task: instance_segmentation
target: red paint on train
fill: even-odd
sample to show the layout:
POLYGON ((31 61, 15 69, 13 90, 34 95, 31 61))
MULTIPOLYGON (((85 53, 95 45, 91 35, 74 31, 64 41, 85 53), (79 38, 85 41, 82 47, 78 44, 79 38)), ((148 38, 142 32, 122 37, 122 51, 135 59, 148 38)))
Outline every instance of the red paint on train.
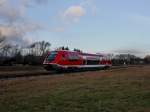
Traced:
POLYGON ((112 65, 111 60, 107 59, 106 56, 96 54, 92 54, 84 53, 73 51, 64 50, 60 50, 58 51, 52 51, 48 53, 43 63, 44 66, 46 70, 56 70, 69 69, 73 69, 90 68, 95 68, 110 67, 112 65))

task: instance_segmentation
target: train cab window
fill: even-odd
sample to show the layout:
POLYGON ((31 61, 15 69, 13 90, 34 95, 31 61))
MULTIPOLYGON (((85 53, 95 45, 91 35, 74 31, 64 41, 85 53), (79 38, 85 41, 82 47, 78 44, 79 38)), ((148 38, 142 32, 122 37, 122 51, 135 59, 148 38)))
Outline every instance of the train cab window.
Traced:
POLYGON ((59 52, 53 51, 52 51, 48 57, 48 61, 53 61, 58 53, 59 52))

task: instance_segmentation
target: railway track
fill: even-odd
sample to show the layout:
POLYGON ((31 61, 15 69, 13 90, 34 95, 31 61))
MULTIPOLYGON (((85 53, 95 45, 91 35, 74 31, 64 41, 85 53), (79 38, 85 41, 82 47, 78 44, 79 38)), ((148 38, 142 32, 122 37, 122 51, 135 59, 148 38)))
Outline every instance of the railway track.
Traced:
MULTIPOLYGON (((35 77, 39 76, 54 75, 59 75, 62 73, 58 73, 54 71, 39 70, 26 71, 28 70, 24 71, 16 71, 4 72, 0 72, 0 80, 11 79, 19 78, 28 77, 35 77)), ((123 69, 131 67, 142 67, 142 65, 136 65, 132 66, 113 66, 110 68, 106 70, 116 70, 123 69)), ((80 71, 82 70, 78 71, 80 70, 74 72, 81 72, 90 71, 92 70, 88 70, 80 71)), ((74 73, 72 72, 63 72, 63 74, 66 73, 64 74, 69 73, 74 73)), ((95 70, 93 71, 98 71, 96 70, 95 70)), ((104 71, 103 69, 102 71, 104 71)))

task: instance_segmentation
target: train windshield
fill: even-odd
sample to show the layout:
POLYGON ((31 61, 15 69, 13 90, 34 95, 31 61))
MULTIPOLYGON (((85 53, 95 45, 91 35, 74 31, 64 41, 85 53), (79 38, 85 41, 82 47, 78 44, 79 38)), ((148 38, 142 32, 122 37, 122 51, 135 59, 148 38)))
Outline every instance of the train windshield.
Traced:
POLYGON ((57 54, 57 52, 56 51, 52 51, 48 57, 48 61, 53 61, 55 58, 57 54))

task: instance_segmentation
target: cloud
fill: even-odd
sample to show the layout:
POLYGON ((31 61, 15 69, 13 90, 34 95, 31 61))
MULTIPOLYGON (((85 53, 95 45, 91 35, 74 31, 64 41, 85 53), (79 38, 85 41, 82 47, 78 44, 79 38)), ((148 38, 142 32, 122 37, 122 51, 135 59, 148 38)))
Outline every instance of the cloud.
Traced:
POLYGON ((23 24, 11 25, 12 26, 8 25, 0 25, 0 29, 1 35, 5 37, 8 42, 14 42, 15 44, 15 41, 18 45, 19 43, 23 44, 27 44, 31 43, 31 40, 33 39, 26 38, 26 36, 29 32, 30 33, 34 32, 40 29, 41 27, 37 24, 32 24, 34 23, 29 24, 21 23, 23 24), (28 42, 30 43, 27 43, 28 42))
POLYGON ((0 0, 0 6, 4 4, 6 1, 7 0, 0 0))
POLYGON ((63 15, 64 19, 68 20, 72 22, 78 22, 82 16, 84 16, 86 13, 85 9, 81 6, 79 5, 75 5, 77 6, 71 6, 67 9, 64 11, 63 15))
MULTIPOLYGON (((7 0, 3 0, 3 3, 1 0, 0 5, 1 3, 0 10, 0 33, 3 35, 1 36, 5 36, 7 41, 11 43, 14 42, 22 44, 27 44, 31 43, 32 39, 32 36, 28 37, 30 36, 27 37, 28 34, 32 34, 32 33, 37 31, 38 30, 44 29, 43 25, 38 22, 37 24, 36 22, 31 20, 31 19, 27 17, 26 12, 26 11, 28 7, 25 6, 25 2, 29 2, 29 0, 16 0, 17 3, 15 5, 11 5, 11 1, 7 0), (27 43, 28 42, 30 43, 27 43)), ((45 3, 48 0, 30 0, 31 3, 35 2, 37 4, 45 3)))
POLYGON ((58 15, 57 14, 54 20, 56 25, 56 26, 53 27, 55 28, 51 28, 50 31, 51 32, 63 32, 67 30, 68 28, 69 27, 75 24, 80 22, 82 17, 84 20, 85 18, 89 13, 89 17, 90 16, 96 15, 96 9, 95 0, 80 0, 77 4, 73 4, 69 6, 64 9, 59 10, 58 15))
POLYGON ((10 26, 2 26, 4 25, 0 26, 0 31, 3 36, 7 38, 13 38, 17 37, 21 35, 19 31, 14 27, 10 26))
POLYGON ((18 11, 18 8, 14 7, 13 7, 8 3, 7 2, 3 3, 0 7, 0 20, 3 21, 10 23, 11 22, 18 21, 18 19, 21 19, 23 15, 23 13, 21 7, 18 11))
POLYGON ((82 17, 87 15, 89 14, 96 15, 96 9, 95 0, 81 0, 78 4, 74 5, 72 5, 67 8, 63 11, 61 11, 61 18, 65 25, 67 22, 67 24, 70 23, 68 24, 73 23, 78 23, 82 17))

